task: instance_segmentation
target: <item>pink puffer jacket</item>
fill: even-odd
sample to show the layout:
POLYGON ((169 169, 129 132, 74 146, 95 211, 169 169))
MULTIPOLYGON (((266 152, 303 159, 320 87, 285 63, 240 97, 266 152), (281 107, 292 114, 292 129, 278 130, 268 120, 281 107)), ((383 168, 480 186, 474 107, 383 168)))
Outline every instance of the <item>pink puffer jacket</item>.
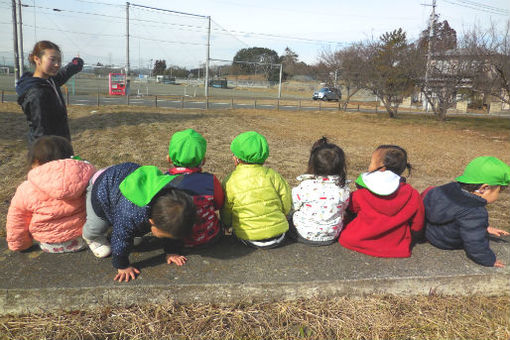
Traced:
POLYGON ((29 171, 27 178, 17 189, 8 211, 6 228, 8 247, 12 250, 23 250, 29 248, 32 244, 32 239, 46 243, 62 243, 81 236, 86 216, 85 201, 85 193, 89 180, 96 170, 92 165, 86 162, 72 159, 63 159, 46 163, 29 171))

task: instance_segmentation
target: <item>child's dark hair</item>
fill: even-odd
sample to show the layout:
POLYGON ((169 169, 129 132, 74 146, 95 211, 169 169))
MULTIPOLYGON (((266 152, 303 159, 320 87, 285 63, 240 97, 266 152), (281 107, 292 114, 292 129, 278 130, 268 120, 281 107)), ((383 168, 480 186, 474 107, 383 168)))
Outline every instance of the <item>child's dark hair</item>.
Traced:
POLYGON ((49 136, 42 136, 35 140, 35 141, 32 145, 28 154, 28 166, 30 166, 37 162, 39 166, 40 165, 54 160, 63 159, 69 158, 74 155, 73 148, 69 140, 63 137, 59 136, 47 135, 49 136))
POLYGON ((43 40, 44 41, 40 41, 35 44, 33 49, 28 58, 30 63, 35 66, 35 62, 34 58, 35 56, 39 58, 41 58, 44 54, 46 49, 52 49, 57 51, 61 53, 59 46, 49 41, 43 40))
POLYGON ((480 187, 484 184, 471 184, 458 182, 461 188, 462 189, 471 193, 472 193, 480 189, 480 187))
POLYGON ((406 150, 399 146, 395 145, 379 145, 376 150, 384 150, 383 162, 385 169, 391 171, 400 176, 407 168, 408 174, 411 175, 412 166, 407 160, 407 154, 406 150))
POLYGON ((344 151, 336 145, 328 142, 327 137, 322 137, 313 144, 310 154, 310 157, 308 163, 308 168, 307 172, 319 176, 338 175, 339 179, 337 183, 340 186, 344 186, 346 179, 346 164, 344 151))
POLYGON ((183 191, 175 188, 169 188, 167 189, 163 189, 153 200, 151 215, 152 220, 157 228, 167 232, 177 239, 181 239, 185 238, 191 234, 192 228, 195 222, 196 210, 192 197, 183 191))

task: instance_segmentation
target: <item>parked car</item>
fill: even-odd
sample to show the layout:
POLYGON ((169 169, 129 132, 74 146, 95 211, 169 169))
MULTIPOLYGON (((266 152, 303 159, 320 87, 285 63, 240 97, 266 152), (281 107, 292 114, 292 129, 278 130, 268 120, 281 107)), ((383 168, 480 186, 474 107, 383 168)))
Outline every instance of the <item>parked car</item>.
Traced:
POLYGON ((339 101, 341 98, 341 92, 339 89, 331 87, 325 87, 318 90, 320 91, 314 91, 312 99, 315 100, 319 100, 328 101, 332 100, 335 101, 339 101))

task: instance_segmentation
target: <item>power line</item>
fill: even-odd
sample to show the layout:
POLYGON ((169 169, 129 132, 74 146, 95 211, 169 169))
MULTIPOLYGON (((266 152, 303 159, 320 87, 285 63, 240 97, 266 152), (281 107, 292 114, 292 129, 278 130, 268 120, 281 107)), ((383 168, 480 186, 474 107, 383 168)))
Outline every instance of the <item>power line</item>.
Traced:
POLYGON ((445 2, 453 5, 462 7, 475 10, 492 14, 502 15, 506 16, 510 14, 510 11, 507 10, 481 4, 473 2, 469 2, 465 0, 444 0, 445 2))

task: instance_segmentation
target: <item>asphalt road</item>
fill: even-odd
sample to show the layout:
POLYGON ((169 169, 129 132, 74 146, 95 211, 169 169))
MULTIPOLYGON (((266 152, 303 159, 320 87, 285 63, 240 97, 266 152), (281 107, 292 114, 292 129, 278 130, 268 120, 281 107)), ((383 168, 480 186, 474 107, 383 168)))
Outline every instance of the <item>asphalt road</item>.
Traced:
MULTIPOLYGON (((211 109, 234 109, 253 108, 272 110, 283 110, 294 111, 298 110, 309 111, 338 111, 338 104, 333 102, 328 102, 288 99, 282 99, 283 104, 278 105, 277 99, 243 98, 225 98, 211 97, 208 103, 204 97, 173 97, 173 98, 153 96, 130 96, 128 103, 128 98, 124 97, 85 95, 76 95, 69 98, 69 105, 90 106, 105 105, 156 106, 165 108, 188 109, 206 109, 207 105, 211 109)), ((510 113, 504 113, 494 114, 466 113, 449 113, 448 115, 497 117, 506 118, 510 118, 510 113)), ((347 112, 378 113, 385 113, 384 109, 379 107, 378 109, 348 108, 347 112)), ((18 96, 14 94, 4 94, 3 98, 3 102, 16 102, 18 96)), ((429 113, 411 111, 401 108, 398 113, 405 114, 423 114, 432 115, 429 113)))

